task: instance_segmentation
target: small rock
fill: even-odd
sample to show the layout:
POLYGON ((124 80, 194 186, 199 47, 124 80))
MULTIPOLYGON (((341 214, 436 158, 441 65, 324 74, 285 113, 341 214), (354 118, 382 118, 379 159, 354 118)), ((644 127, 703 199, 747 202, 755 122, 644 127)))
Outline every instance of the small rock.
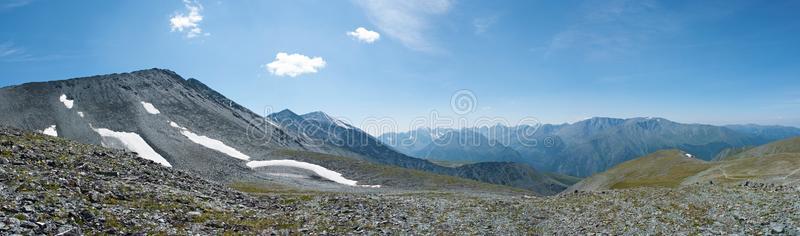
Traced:
POLYGON ((15 227, 20 225, 20 220, 17 219, 12 217, 8 217, 10 218, 7 218, 6 223, 12 227, 15 227))
POLYGON ((97 174, 106 176, 115 177, 119 176, 119 173, 115 171, 99 171, 101 172, 97 172, 97 174))
POLYGON ((770 223, 770 228, 773 233, 783 233, 784 229, 784 225, 779 223, 770 223))
POLYGON ((57 235, 72 235, 69 233, 72 233, 75 229, 73 226, 69 225, 62 225, 64 226, 60 226, 57 230, 57 235))
POLYGON ((36 224, 32 222, 28 221, 22 221, 21 224, 22 227, 34 229, 34 228, 38 228, 40 227, 36 224))
POLYGON ((94 219, 94 215, 90 212, 88 210, 84 210, 80 212, 80 217, 86 221, 92 221, 94 219))
POLYGON ((12 146, 14 144, 13 141, 7 140, 2 140, 1 142, 0 140, 0 145, 5 146, 12 146))
POLYGON ((90 200, 95 203, 99 202, 104 199, 103 198, 103 197, 100 193, 93 191, 90 194, 90 200))

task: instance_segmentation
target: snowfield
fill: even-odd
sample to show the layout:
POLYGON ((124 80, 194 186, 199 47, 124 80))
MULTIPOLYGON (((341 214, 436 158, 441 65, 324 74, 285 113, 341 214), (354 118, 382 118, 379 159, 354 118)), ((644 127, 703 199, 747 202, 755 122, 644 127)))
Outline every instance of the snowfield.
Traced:
POLYGON ((74 104, 74 100, 69 100, 65 94, 62 94, 58 100, 64 104, 66 108, 71 109, 73 108, 74 104))
POLYGON ((142 101, 141 103, 146 111, 151 114, 160 114, 160 112, 159 110, 155 108, 153 104, 142 101))
POLYGON ((56 125, 53 125, 47 128, 42 131, 43 134, 51 136, 58 137, 58 134, 56 129, 56 125))
POLYGON ((284 166, 291 167, 300 168, 312 171, 321 177, 332 181, 341 184, 353 186, 368 187, 377 188, 381 185, 357 185, 357 181, 347 179, 343 177, 340 173, 333 171, 321 166, 314 164, 292 160, 268 160, 266 161, 251 161, 246 164, 249 168, 254 168, 270 166, 284 166))
POLYGON ((170 122, 170 126, 181 129, 181 134, 188 138, 193 142, 201 145, 210 149, 216 150, 232 157, 243 160, 249 160, 250 157, 240 152, 234 148, 229 146, 218 140, 213 139, 205 136, 198 135, 181 126, 174 122, 170 122))
POLYGON ((93 130, 103 137, 102 146, 109 147, 105 140, 106 138, 110 138, 119 141, 123 145, 126 150, 132 151, 138 153, 139 156, 145 159, 151 160, 158 163, 168 167, 172 167, 170 163, 164 158, 149 146, 143 138, 136 133, 122 132, 116 132, 108 129, 101 128, 93 130))
POLYGON ((270 118, 268 117, 264 118, 265 121, 271 125, 275 127, 281 127, 270 118))

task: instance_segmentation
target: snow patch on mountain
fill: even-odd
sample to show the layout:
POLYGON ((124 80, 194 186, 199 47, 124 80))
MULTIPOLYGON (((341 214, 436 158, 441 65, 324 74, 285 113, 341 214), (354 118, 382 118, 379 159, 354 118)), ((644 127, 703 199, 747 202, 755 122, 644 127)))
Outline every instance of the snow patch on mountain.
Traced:
POLYGON ((343 127, 347 129, 353 129, 351 128, 353 127, 348 124, 338 119, 334 118, 331 120, 338 126, 343 127))
POLYGON ((62 94, 58 100, 64 104, 66 108, 71 109, 73 108, 74 104, 74 100, 69 100, 65 94, 62 94))
POLYGON ((84 118, 84 113, 82 112, 77 112, 78 115, 82 118, 84 118))
POLYGON ((323 123, 327 123, 347 129, 351 129, 354 127, 339 119, 332 117, 325 113, 320 111, 316 111, 318 112, 313 112, 300 116, 308 120, 314 120, 323 123))
POLYGON ((142 101, 141 103, 146 111, 151 114, 160 114, 160 112, 158 109, 157 110, 153 104, 142 101))
POLYGON ((271 119, 273 118, 265 117, 264 120, 271 125, 275 127, 282 127, 280 126, 271 119))
POLYGON ((181 134, 183 135, 193 142, 201 145, 207 148, 218 151, 235 158, 243 160, 249 160, 250 157, 240 152, 234 148, 229 146, 218 140, 213 139, 205 136, 198 135, 181 126, 174 122, 170 121, 170 126, 177 128, 181 130, 181 134))
POLYGON ((127 132, 118 132, 103 128, 93 129, 93 130, 103 137, 102 146, 106 147, 110 147, 110 141, 117 141, 122 144, 124 149, 135 152, 141 157, 158 163, 168 167, 172 167, 170 163, 153 149, 141 136, 135 133, 127 132))
POLYGON ((43 134, 51 136, 58 137, 58 134, 56 129, 56 125, 53 125, 47 128, 42 131, 43 134))
POLYGON ((308 170, 312 171, 321 177, 332 181, 341 184, 353 186, 368 187, 377 188, 381 185, 357 185, 357 181, 344 178, 340 173, 330 170, 324 167, 318 165, 305 162, 298 161, 292 160, 267 160, 265 161, 251 161, 246 164, 249 168, 254 168, 270 166, 283 166, 299 168, 308 170))

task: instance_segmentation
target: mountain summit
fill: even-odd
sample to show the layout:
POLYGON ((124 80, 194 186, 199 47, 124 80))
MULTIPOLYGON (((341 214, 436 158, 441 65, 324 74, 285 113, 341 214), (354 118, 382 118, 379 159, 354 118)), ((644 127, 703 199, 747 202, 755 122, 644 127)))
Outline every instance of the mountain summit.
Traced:
MULTIPOLYGON (((169 167, 190 171, 202 177, 225 183, 245 182, 276 183, 317 190, 339 190, 348 186, 426 186, 415 181, 436 181, 424 179, 438 174, 467 178, 490 183, 526 188, 541 194, 555 194, 571 184, 539 172, 532 168, 522 169, 510 163, 499 163, 461 168, 444 167, 399 153, 370 135, 351 125, 322 112, 314 112, 302 115, 286 110, 263 117, 243 107, 195 79, 185 79, 170 70, 150 69, 127 73, 113 74, 39 83, 30 83, 0 89, 0 123, 7 125, 96 145, 133 151, 141 157, 169 167), (429 172, 420 175, 426 178, 396 176, 403 171, 394 171, 398 167, 429 172), (505 180, 513 173, 526 173, 527 177, 520 181, 510 182, 505 180)), ((449 188, 446 183, 437 188, 449 188)), ((356 187, 356 191, 368 191, 356 187)), ((473 186, 460 184, 453 186, 473 186)))

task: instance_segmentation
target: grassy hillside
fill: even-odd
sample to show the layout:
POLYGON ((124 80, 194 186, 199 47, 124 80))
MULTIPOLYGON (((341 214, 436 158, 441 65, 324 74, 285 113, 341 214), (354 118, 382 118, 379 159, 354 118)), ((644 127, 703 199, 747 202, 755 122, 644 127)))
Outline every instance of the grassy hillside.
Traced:
POLYGON ((749 149, 738 154, 722 159, 725 160, 730 160, 746 158, 758 157, 762 157, 767 156, 771 154, 788 153, 800 153, 800 137, 796 137, 775 142, 749 149))
POLYGON ((589 190, 612 189, 621 189, 645 186, 662 187, 677 187, 683 182, 685 178, 692 176, 713 166, 707 162, 694 158, 679 150, 673 149, 658 151, 646 156, 622 163, 605 172, 593 176, 574 185, 569 190, 589 190))
POLYGON ((800 183, 800 153, 779 153, 760 156, 736 159, 732 160, 719 162, 714 168, 710 168, 686 180, 684 184, 712 181, 723 183, 736 183, 749 180, 766 183, 773 183, 781 185, 786 185, 800 183))
POLYGON ((800 184, 800 138, 795 138, 775 142, 753 148, 717 162, 707 162, 687 156, 685 152, 678 150, 664 150, 620 164, 607 171, 588 178, 572 186, 568 191, 579 190, 589 191, 607 189, 618 189, 642 187, 664 187, 671 188, 698 183, 738 183, 746 181, 784 185, 800 184))

